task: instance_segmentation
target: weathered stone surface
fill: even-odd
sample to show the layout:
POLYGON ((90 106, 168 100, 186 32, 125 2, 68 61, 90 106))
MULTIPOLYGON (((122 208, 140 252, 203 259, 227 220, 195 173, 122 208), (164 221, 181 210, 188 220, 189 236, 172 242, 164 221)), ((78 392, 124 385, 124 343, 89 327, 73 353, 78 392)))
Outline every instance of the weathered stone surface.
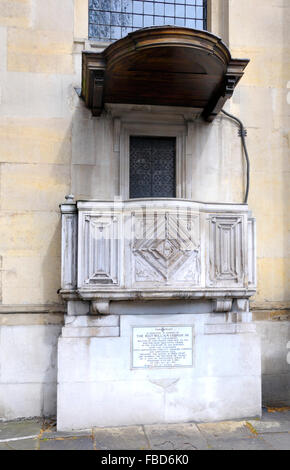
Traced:
POLYGON ((36 210, 45 211, 58 211, 59 202, 63 200, 64 196, 68 192, 69 170, 67 166, 63 165, 54 165, 18 164, 2 164, 2 184, 1 191, 2 203, 5 207, 6 211, 36 210), (14 190, 17 186, 17 192, 14 190))
POLYGON ((29 0, 0 0, 0 24, 11 27, 16 27, 23 28, 29 27, 31 20, 31 4, 29 0))
POLYGON ((217 450, 267 450, 269 446, 258 437, 251 426, 248 425, 246 421, 226 421, 228 422, 206 423, 198 424, 197 426, 204 438, 205 438, 209 448, 217 450))
POLYGON ((0 117, 16 118, 16 120, 25 117, 29 114, 30 118, 71 118, 72 108, 72 101, 76 93, 72 85, 72 76, 65 74, 61 78, 57 75, 49 75, 42 73, 21 73, 21 88, 19 85, 19 73, 9 73, 9 81, 6 74, 0 72, 1 78, 5 77, 2 86, 2 98, 0 112, 0 117))
MULTIPOLYGON (((35 321, 26 322, 20 319, 24 316, 19 314, 18 322, 13 315, 9 314, 14 323, 10 321, 2 323, 0 329, 0 356, 2 360, 0 391, 0 415, 2 419, 14 419, 22 417, 45 416, 56 415, 56 350, 57 340, 62 328, 62 323, 47 325, 45 320, 41 322, 35 314, 35 321), (39 353, 35 355, 35 347, 39 353)), ((9 315, 1 315, 1 318, 9 315)), ((60 320, 56 318, 56 322, 60 320)))
POLYGON ((72 33, 63 31, 35 30, 10 28, 8 32, 7 59, 7 67, 8 71, 19 72, 27 72, 51 74, 73 74, 72 45, 72 33))
MULTIPOLYGON (((82 316, 78 315, 72 316, 66 316, 65 321, 65 325, 72 328, 101 327, 118 327, 120 324, 120 315, 95 315, 89 314, 91 315, 86 315, 82 316)), ((77 304, 79 302, 71 302, 77 304)))
POLYGON ((206 440, 195 424, 184 424, 182 425, 174 424, 172 425, 157 425, 145 426, 145 432, 150 444, 150 449, 163 450, 208 450, 208 446, 206 440))
POLYGON ((50 257, 51 264, 47 264, 47 257, 31 256, 5 256, 3 260, 3 267, 5 270, 5 284, 2 295, 3 303, 15 305, 20 304, 46 304, 54 302, 59 302, 59 298, 57 294, 57 290, 60 283, 60 273, 57 269, 57 262, 60 262, 60 257, 50 257), (45 289, 42 288, 45 284, 45 289))
POLYGON ((260 434, 259 437, 263 439, 267 446, 271 447, 276 450, 290 450, 290 431, 287 433, 272 433, 268 432, 265 434, 260 434))
POLYGON ((32 310, 31 306, 27 308, 27 313, 20 313, 16 314, 10 313, 0 313, 0 327, 7 326, 13 326, 17 327, 22 326, 45 325, 63 325, 64 321, 64 317, 63 313, 30 313, 29 310, 30 308, 32 310))
POLYGON ((271 4, 266 3, 262 0, 257 0, 256 7, 259 11, 259 16, 256 20, 253 16, 249 18, 248 2, 243 3, 237 11, 234 7, 233 9, 234 17, 232 21, 238 22, 236 24, 247 23, 247 33, 246 37, 242 37, 239 33, 239 27, 232 31, 231 32, 230 37, 232 47, 236 47, 241 43, 245 48, 250 49, 255 45, 256 49, 262 50, 264 53, 264 48, 273 46, 273 34, 275 37, 275 45, 274 49, 280 47, 284 47, 284 41, 283 32, 277 29, 277 24, 282 24, 284 19, 287 23, 290 9, 287 3, 284 8, 281 8, 281 2, 278 0, 274 0, 271 4), (273 15, 277 16, 277 20, 273 22, 273 15))
POLYGON ((196 425, 201 432, 206 438, 240 438, 238 439, 246 438, 251 436, 251 432, 247 427, 245 421, 224 421, 226 422, 208 423, 203 423, 196 425))
POLYGON ((13 450, 9 448, 6 443, 0 443, 0 448, 1 452, 3 450, 13 450))
POLYGON ((286 406, 290 406, 290 372, 284 373, 280 373, 278 369, 277 371, 269 374, 263 374, 262 379, 262 398, 264 406, 276 406, 281 407, 286 406))
POLYGON ((43 386, 43 398, 41 397, 43 400, 42 410, 41 415, 45 417, 52 417, 56 415, 57 403, 57 389, 56 384, 55 382, 51 382, 49 383, 44 383, 43 386))
POLYGON ((1 376, 2 382, 11 384, 12 383, 52 382, 56 381, 56 356, 57 339, 60 333, 60 326, 48 326, 20 326, 16 328, 12 326, 3 326, 0 331, 1 335, 1 356, 3 360, 1 370, 1 376), (39 353, 35 354, 35 347, 39 353))
POLYGON ((65 438, 51 439, 41 439, 39 443, 39 450, 94 450, 92 438, 76 437, 72 438, 63 439, 65 438))
POLYGON ((259 415, 261 406, 260 387, 259 341, 255 334, 213 335, 203 335, 203 322, 209 321, 210 315, 179 314, 175 315, 159 315, 120 315, 120 337, 100 338, 95 337, 87 338, 60 338, 58 350, 58 429, 63 431, 86 428, 93 426, 112 426, 196 421, 228 419, 259 415), (132 369, 132 361, 130 355, 132 327, 178 325, 194 325, 196 336, 194 340, 194 366, 185 368, 156 368, 132 369), (227 351, 230 349, 232 361, 228 361, 227 351))
POLYGON ((59 244, 60 234, 60 215, 55 211, 33 211, 29 212, 25 211, 13 211, 0 214, 0 236, 2 241, 1 246, 3 255, 15 257, 37 257, 44 256, 49 252, 50 256, 55 257, 60 256, 60 248, 59 244))
POLYGON ((27 450, 38 450, 39 442, 37 438, 33 438, 35 439, 27 439, 12 441, 0 444, 0 449, 5 450, 4 445, 6 448, 6 450, 22 450, 20 451, 27 450), (1 447, 2 444, 3 448, 3 449, 1 447))
POLYGON ((92 429, 78 431, 64 432, 56 431, 55 427, 51 430, 46 431, 41 434, 41 439, 46 440, 51 439, 55 440, 56 439, 64 439, 80 437, 92 437, 93 433, 92 429))
MULTIPOLYGON (((3 26, 0 26, 0 72, 6 71, 7 57, 7 28, 3 26)), ((0 4, 1 6, 1 2, 0 4)), ((1 25, 1 21, 0 23, 1 25)))
POLYGON ((42 426, 42 422, 41 418, 36 420, 17 421, 5 422, 0 422, 0 441, 8 439, 19 438, 29 436, 38 436, 41 430, 42 426))
POLYGON ((70 120, 62 119, 42 119, 24 118, 20 119, 4 118, 0 118, 0 158, 1 162, 22 163, 35 163, 42 164, 46 163, 55 164, 60 164, 69 163, 71 155, 70 124, 70 120))
POLYGON ((267 296, 274 298, 279 298, 283 301, 287 300, 287 296, 286 291, 284 287, 287 282, 288 276, 287 267, 285 264, 285 259, 281 258, 264 258, 257 261, 257 275, 265 290, 265 294, 267 291, 267 296), (275 266, 275 269, 273 269, 273 262, 275 266))
POLYGON ((286 346, 290 336, 290 322, 285 322, 281 321, 275 322, 271 322, 257 321, 256 324, 257 332, 261 338, 262 352, 262 372, 265 374, 290 374, 290 364, 287 363, 286 358, 286 354, 287 350, 286 346))
POLYGON ((213 439, 209 438, 208 441, 209 448, 213 450, 272 450, 267 443, 265 443, 262 439, 258 438, 248 438, 242 439, 238 438, 234 439, 229 438, 223 439, 213 439))
POLYGON ((72 0, 62 0, 61 3, 56 0, 46 0, 45 9, 42 2, 37 1, 34 6, 35 10, 34 15, 34 27, 38 30, 52 31, 59 32, 69 32, 72 36, 72 26, 74 19, 74 6, 72 0))
POLYGON ((66 322, 68 323, 73 322, 80 318, 81 315, 88 315, 88 314, 90 310, 90 304, 89 302, 79 301, 68 301, 67 304, 67 311, 66 322), (70 319, 69 316, 73 316, 70 319))
POLYGON ((91 338, 100 337, 116 337, 120 336, 120 328, 118 327, 105 326, 99 327, 75 327, 71 328, 66 326, 62 332, 62 338, 85 337, 93 337, 91 338))
POLYGON ((261 420, 250 420, 249 422, 253 427, 254 431, 260 434, 270 433, 277 432, 282 432, 280 433, 286 432, 290 433, 290 418, 289 413, 283 412, 276 412, 272 413, 268 413, 262 416, 261 420))
POLYGON ((30 418, 36 416, 50 416, 56 414, 56 384, 47 384, 42 381, 35 383, 28 383, 22 382, 10 384, 2 383, 0 385, 1 415, 2 419, 7 420, 12 420, 18 418, 30 418))
POLYGON ((74 32, 74 36, 77 38, 86 38, 88 35, 88 15, 87 0, 75 0, 75 17, 74 32))
POLYGON ((270 321, 256 321, 257 331, 261 339, 262 357, 262 399, 265 406, 290 406, 290 365, 286 359, 287 355, 287 346, 290 336, 290 321, 283 321, 283 318, 287 317, 286 311, 282 312, 276 311, 269 311, 266 318, 270 321), (271 319, 276 317, 280 318, 276 322, 271 319))
POLYGON ((1 416, 6 420, 11 420, 19 418, 28 418, 42 415, 43 403, 43 383, 14 383, 12 384, 0 383, 0 390, 1 416))
POLYGON ((148 442, 141 426, 129 426, 131 427, 113 428, 105 428, 107 429, 94 428, 94 438, 96 450, 144 450, 149 448, 148 442))

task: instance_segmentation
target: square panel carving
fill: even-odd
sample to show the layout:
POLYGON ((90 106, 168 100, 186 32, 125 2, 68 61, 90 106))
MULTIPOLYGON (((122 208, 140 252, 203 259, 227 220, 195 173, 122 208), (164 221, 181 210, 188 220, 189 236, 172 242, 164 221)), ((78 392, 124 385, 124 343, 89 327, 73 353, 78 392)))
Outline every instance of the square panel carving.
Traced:
POLYGON ((93 214, 86 214, 82 217, 81 232, 79 250, 80 248, 81 268, 79 282, 80 286, 106 285, 110 286, 119 284, 120 248, 120 239, 119 235, 120 219, 119 215, 93 214))
POLYGON ((133 221, 132 260, 133 284, 140 286, 142 284, 147 285, 169 286, 183 284, 194 286, 200 284, 200 243, 199 216, 190 211, 184 212, 159 211, 155 213, 135 214, 133 221))
POLYGON ((244 222, 243 216, 217 216, 210 217, 209 250, 209 281, 210 285, 224 286, 239 285, 243 285, 245 276, 245 262, 244 257, 245 245, 244 222))

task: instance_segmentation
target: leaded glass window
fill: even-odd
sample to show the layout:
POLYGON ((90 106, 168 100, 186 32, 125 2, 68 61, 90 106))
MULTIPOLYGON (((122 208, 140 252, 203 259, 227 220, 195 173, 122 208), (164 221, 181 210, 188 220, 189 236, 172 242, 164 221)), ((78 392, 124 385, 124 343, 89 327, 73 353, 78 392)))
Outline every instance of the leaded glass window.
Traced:
POLYGON ((136 0, 89 0, 89 38, 92 38, 104 41, 113 41, 125 36, 129 33, 143 27, 167 25, 173 25, 201 29, 206 29, 206 0, 136 0))
POLYGON ((130 198, 161 197, 172 198, 176 196, 176 179, 175 175, 176 161, 176 137, 156 137, 130 136, 130 198))

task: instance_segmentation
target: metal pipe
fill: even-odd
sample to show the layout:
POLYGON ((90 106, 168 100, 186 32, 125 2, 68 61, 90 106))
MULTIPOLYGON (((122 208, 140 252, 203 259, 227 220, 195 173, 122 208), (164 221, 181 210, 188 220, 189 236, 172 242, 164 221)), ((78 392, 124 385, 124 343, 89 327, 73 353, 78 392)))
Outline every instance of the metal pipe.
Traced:
POLYGON ((246 134, 247 136, 247 132, 243 124, 240 119, 222 109, 221 112, 223 113, 230 118, 234 120, 238 123, 240 127, 240 131, 239 134, 241 138, 242 142, 243 149, 245 154, 246 164, 246 190, 244 199, 244 203, 247 203, 248 199, 250 180, 250 163, 247 149, 245 139, 246 134))

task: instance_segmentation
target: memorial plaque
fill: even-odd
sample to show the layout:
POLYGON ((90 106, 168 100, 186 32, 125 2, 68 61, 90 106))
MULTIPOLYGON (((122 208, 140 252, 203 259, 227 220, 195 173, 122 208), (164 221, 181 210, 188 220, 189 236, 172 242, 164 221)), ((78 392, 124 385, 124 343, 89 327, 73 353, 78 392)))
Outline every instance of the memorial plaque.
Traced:
POLYGON ((193 326, 159 326, 157 327, 133 327, 132 350, 132 368, 164 368, 187 367, 193 366, 193 326))

